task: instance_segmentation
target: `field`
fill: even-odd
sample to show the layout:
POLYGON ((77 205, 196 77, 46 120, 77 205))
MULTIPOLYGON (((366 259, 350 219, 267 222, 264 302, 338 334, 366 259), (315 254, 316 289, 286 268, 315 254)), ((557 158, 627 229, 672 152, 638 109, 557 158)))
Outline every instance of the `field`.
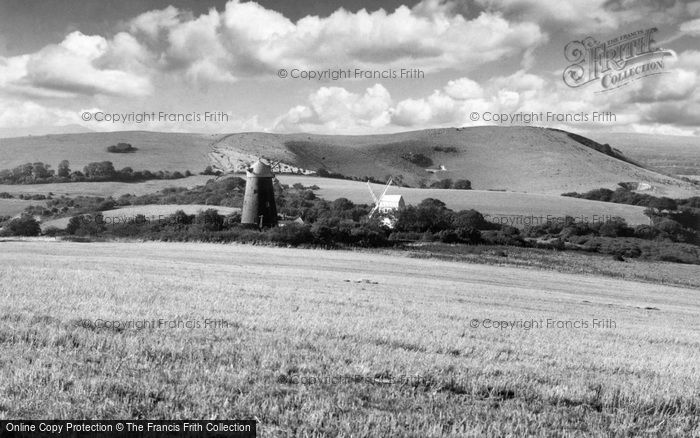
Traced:
MULTIPOLYGON (((552 216, 559 218, 566 215, 593 221, 593 216, 602 217, 618 216, 624 218, 630 224, 648 224, 649 220, 643 213, 644 207, 599 202, 558 196, 508 192, 473 190, 414 189, 391 187, 388 194, 402 194, 407 204, 416 204, 426 198, 432 197, 442 200, 452 210, 473 209, 507 222, 511 217, 514 221, 513 225, 521 229, 525 223, 517 220, 524 217, 552 216)), ((192 187, 204 184, 213 177, 201 175, 175 180, 157 180, 138 183, 97 182, 52 184, 0 185, 0 192, 5 191, 14 194, 48 194, 72 196, 85 196, 118 197, 124 194, 142 195, 157 192, 168 187, 192 187)), ((365 184, 357 181, 290 175, 277 175, 281 183, 291 185, 298 183, 308 186, 317 185, 320 189, 316 193, 321 197, 330 201, 344 196, 357 204, 371 204, 371 198, 365 184)), ((27 205, 44 203, 39 201, 0 200, 0 215, 14 215, 20 213, 27 205)), ((377 196, 384 190, 382 186, 373 183, 372 187, 377 196)))
MULTIPOLYGON (((600 202, 560 196, 496 191, 470 190, 422 189, 396 187, 391 187, 387 194, 401 194, 407 204, 415 205, 427 198, 435 198, 442 201, 452 210, 473 209, 491 216, 490 220, 504 222, 520 228, 524 227, 526 218, 530 218, 531 223, 535 225, 547 222, 547 216, 553 216, 550 220, 555 221, 568 215, 583 221, 608 220, 612 216, 623 217, 630 225, 649 224, 649 218, 643 214, 645 207, 600 202)), ((279 175, 278 179, 285 184, 292 185, 297 182, 307 186, 317 185, 321 189, 316 192, 321 198, 331 200, 344 197, 356 203, 371 203, 371 197, 365 183, 355 181, 301 176, 279 175)), ((372 183, 373 192, 378 196, 385 187, 372 183)))
POLYGON ((14 195, 21 194, 45 194, 52 193, 57 196, 63 195, 70 196, 81 196, 118 197, 124 194, 130 194, 138 196, 157 192, 167 187, 181 187, 190 188, 205 184, 212 176, 199 175, 185 178, 168 180, 153 180, 135 183, 117 182, 85 182, 42 184, 0 184, 0 192, 6 192, 14 195))
POLYGON ((117 169, 129 166, 136 170, 160 170, 201 172, 209 163, 208 146, 220 136, 179 133, 165 133, 141 131, 123 131, 119 132, 100 132, 73 134, 63 134, 9 138, 0 138, 0 150, 2 154, 0 169, 9 169, 24 163, 38 161, 49 164, 55 169, 61 160, 69 160, 72 170, 80 170, 90 162, 105 161, 112 161, 117 169), (108 153, 106 148, 119 142, 130 143, 139 150, 134 153, 108 153))
POLYGON ((32 205, 44 205, 44 201, 32 201, 16 199, 0 199, 0 216, 14 216, 20 214, 28 207, 32 205))
MULTIPOLYGON (((148 220, 155 221, 165 221, 167 217, 175 213, 176 211, 181 210, 190 215, 209 209, 215 209, 222 215, 228 215, 241 209, 235 208, 209 205, 191 204, 187 205, 167 204, 159 204, 155 205, 139 205, 126 207, 101 212, 106 225, 124 223, 134 220, 135 216, 140 215, 144 215, 148 220)), ((61 229, 65 229, 71 217, 66 217, 43 222, 41 226, 43 230, 50 227, 55 227, 61 229)))
POLYGON ((264 436, 386 436, 627 435, 690 436, 700 434, 700 335, 699 290, 574 274, 358 252, 308 250, 208 244, 3 242, 0 254, 0 344, 0 418, 258 418, 264 436), (505 329, 488 328, 490 321, 508 321, 505 329), (122 322, 108 327, 101 320, 122 322), (542 320, 543 328, 530 324, 542 320))

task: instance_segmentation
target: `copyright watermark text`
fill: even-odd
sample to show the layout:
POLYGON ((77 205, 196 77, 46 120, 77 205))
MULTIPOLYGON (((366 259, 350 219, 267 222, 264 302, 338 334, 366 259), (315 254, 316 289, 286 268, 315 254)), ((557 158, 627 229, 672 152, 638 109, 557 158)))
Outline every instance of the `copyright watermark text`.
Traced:
POLYGON ((475 111, 470 113, 469 117, 471 121, 476 122, 480 121, 501 124, 522 124, 571 123, 612 123, 617 121, 615 113, 608 111, 561 113, 546 111, 530 112, 497 113, 488 111, 480 112, 475 111))
POLYGON ((295 68, 290 69, 282 68, 277 71, 277 76, 282 79, 298 79, 312 81, 360 80, 365 79, 375 80, 380 79, 425 79, 425 72, 419 68, 394 68, 378 70, 354 68, 305 69, 295 68))
POLYGON ((209 330, 226 329, 234 325, 223 319, 213 319, 209 318, 201 319, 161 319, 119 320, 111 320, 110 319, 80 319, 75 322, 75 326, 90 329, 127 330, 147 330, 180 329, 205 329, 209 330))
POLYGON ((81 113, 81 120, 88 122, 92 121, 103 123, 138 124, 160 122, 174 122, 172 123, 197 122, 229 122, 230 118, 229 114, 223 111, 213 112, 168 113, 166 112, 145 111, 139 112, 126 112, 122 113, 116 112, 94 111, 85 111, 81 113))
POLYGON ((564 319, 542 318, 538 319, 523 319, 503 320, 487 318, 472 318, 469 323, 470 328, 476 329, 481 328, 485 329, 506 330, 522 330, 545 329, 576 329, 580 330, 591 329, 617 329, 617 322, 611 318, 571 319, 568 320, 564 319))

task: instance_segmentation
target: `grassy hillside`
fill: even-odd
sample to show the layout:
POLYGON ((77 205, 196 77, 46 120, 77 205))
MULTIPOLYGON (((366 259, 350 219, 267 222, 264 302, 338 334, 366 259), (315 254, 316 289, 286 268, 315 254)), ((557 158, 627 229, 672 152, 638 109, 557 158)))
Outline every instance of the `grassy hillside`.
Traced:
POLYGON ((0 138, 0 169, 8 169, 24 163, 40 161, 52 165, 55 170, 62 159, 68 159, 73 170, 81 170, 88 162, 112 161, 117 169, 129 166, 136 170, 160 170, 181 171, 190 170, 194 173, 199 173, 209 164, 208 155, 208 146, 219 136, 196 134, 164 133, 141 131, 112 132, 65 134, 11 138, 0 138), (120 142, 130 143, 139 150, 134 153, 108 153, 107 147, 120 142))
POLYGON ((663 436, 693 436, 699 432, 698 413, 700 309, 696 290, 580 275, 342 251, 292 250, 232 245, 4 242, 0 258, 0 346, 0 418, 257 418, 262 436, 410 436, 433 437, 577 435, 663 436), (520 327, 492 328, 502 321, 506 324, 521 322, 520 327), (542 327, 524 326, 522 322, 543 320, 542 327), (555 327, 544 327, 546 320, 559 321, 555 327), (593 326, 593 320, 607 321, 607 326, 593 326), (143 320, 158 324, 144 327, 143 320))
MULTIPOLYGON (((649 193, 659 196, 686 197, 699 194, 698 188, 682 181, 636 166, 616 151, 605 147, 604 142, 616 147, 617 143, 602 136, 598 143, 567 132, 534 127, 486 127, 426 130, 384 135, 344 136, 298 134, 243 133, 224 135, 175 134, 137 131, 106 133, 88 133, 0 139, 0 169, 7 169, 22 163, 40 161, 51 164, 55 168, 61 159, 68 159, 73 169, 80 169, 89 162, 111 160, 117 168, 129 166, 137 170, 190 170, 196 174, 210 164, 223 169, 238 169, 260 156, 280 160, 289 167, 312 170, 322 169, 360 178, 367 176, 384 179, 388 174, 414 187, 446 178, 471 180, 473 188, 559 195, 571 191, 583 192, 600 187, 614 188, 620 182, 644 182, 654 187, 649 193), (119 142, 127 142, 138 148, 135 153, 123 154, 108 153, 105 148, 119 142), (425 168, 438 168, 445 165, 445 172, 428 173, 425 168)), ((675 152, 664 148, 656 149, 651 147, 642 157, 631 152, 633 160, 660 165, 659 160, 670 158, 675 152), (643 157, 653 153, 656 158, 650 161, 643 157)), ((683 158, 688 163, 697 163, 700 155, 696 149, 685 148, 683 158)), ((620 145, 622 152, 632 150, 620 145)))
POLYGON ((142 195, 157 192, 165 188, 174 187, 181 187, 190 188, 203 185, 213 176, 197 175, 192 177, 169 180, 153 180, 135 183, 117 182, 88 182, 41 184, 7 185, 0 184, 0 193, 7 192, 14 195, 23 194, 48 194, 72 196, 98 196, 105 197, 109 196, 118 197, 124 194, 142 195))
POLYGON ((0 199, 0 216, 13 216, 17 215, 21 213, 28 207, 32 205, 43 205, 46 203, 43 201, 34 201, 15 199, 0 199))
POLYGON ((474 189, 504 189, 510 191, 551 194, 559 194, 571 191, 584 191, 601 187, 614 188, 621 181, 645 182, 651 185, 655 194, 684 197, 699 193, 697 189, 686 183, 645 169, 623 160, 618 153, 590 140, 562 131, 528 127, 486 127, 426 130, 386 135, 356 136, 335 136, 300 134, 283 135, 260 133, 244 133, 225 136, 213 145, 213 155, 223 167, 234 167, 247 157, 258 154, 303 168, 315 170, 320 168, 350 176, 383 178, 387 175, 392 175, 415 187, 422 183, 428 184, 442 178, 469 179, 474 189), (436 168, 443 164, 447 170, 443 172, 429 173, 425 168, 436 168))

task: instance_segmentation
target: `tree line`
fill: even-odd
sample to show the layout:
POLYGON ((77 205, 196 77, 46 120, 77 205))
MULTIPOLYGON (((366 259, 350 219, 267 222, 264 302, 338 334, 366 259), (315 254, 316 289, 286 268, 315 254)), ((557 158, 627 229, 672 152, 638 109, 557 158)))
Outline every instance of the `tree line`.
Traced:
POLYGON ((115 169, 112 161, 92 162, 84 166, 82 170, 71 170, 69 160, 62 160, 55 171, 50 165, 40 162, 22 164, 12 169, 0 170, 0 184, 34 184, 80 182, 101 182, 105 181, 132 182, 159 179, 176 179, 188 177, 194 175, 188 170, 183 173, 179 171, 163 171, 135 170, 130 167, 125 167, 119 170, 115 169))

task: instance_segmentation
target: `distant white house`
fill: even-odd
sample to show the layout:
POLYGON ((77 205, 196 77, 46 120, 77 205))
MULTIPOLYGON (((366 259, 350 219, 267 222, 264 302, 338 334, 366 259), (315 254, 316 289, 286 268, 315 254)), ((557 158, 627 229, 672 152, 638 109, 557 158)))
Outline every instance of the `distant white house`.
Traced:
POLYGON ((429 168, 425 169, 427 172, 432 173, 442 172, 447 171, 446 167, 444 165, 440 165, 439 168, 429 168))

